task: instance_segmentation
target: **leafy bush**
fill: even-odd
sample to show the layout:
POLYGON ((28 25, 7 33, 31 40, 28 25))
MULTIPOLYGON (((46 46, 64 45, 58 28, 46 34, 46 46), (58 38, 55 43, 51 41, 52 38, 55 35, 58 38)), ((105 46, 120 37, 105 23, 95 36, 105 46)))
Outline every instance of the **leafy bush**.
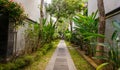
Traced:
POLYGON ((105 37, 103 35, 97 34, 98 28, 98 22, 95 17, 96 17, 97 11, 91 15, 87 16, 82 15, 80 14, 73 18, 74 22, 76 26, 73 34, 72 35, 72 42, 78 43, 79 44, 80 43, 81 48, 85 50, 86 52, 86 54, 88 54, 92 56, 94 56, 94 48, 96 47, 91 46, 91 44, 89 43, 96 42, 98 36, 99 37, 105 37))
POLYGON ((2 69, 4 68, 2 64, 0 64, 0 70, 4 70, 2 69))
POLYGON ((26 44, 25 42, 26 46, 25 51, 26 53, 30 53, 34 51, 36 51, 38 39, 37 41, 39 33, 39 24, 35 23, 29 23, 28 27, 25 31, 24 33, 25 35, 25 40, 26 44), (32 51, 27 50, 30 49, 32 51))
POLYGON ((28 55, 23 58, 23 59, 25 63, 26 66, 32 64, 34 60, 33 56, 30 56, 28 55))
POLYGON ((36 52, 35 56, 31 55, 25 55, 16 59, 16 60, 9 62, 5 64, 0 64, 0 70, 17 70, 25 67, 26 66, 27 66, 33 63, 33 61, 37 61, 39 59, 45 54, 53 47, 53 43, 49 43, 47 44, 46 44, 36 52))
POLYGON ((45 44, 44 47, 38 49, 37 53, 34 60, 37 61, 40 57, 41 59, 42 55, 44 55, 53 47, 53 43, 48 43, 50 44, 45 44))
POLYGON ((37 51, 37 53, 34 59, 36 61, 42 57, 43 53, 41 51, 37 51))
POLYGON ((25 62, 22 58, 18 58, 20 59, 15 60, 15 65, 17 68, 21 68, 25 66, 25 62))
POLYGON ((72 36, 70 31, 68 30, 67 29, 64 33, 65 39, 69 41, 70 41, 71 37, 72 36))
MULTIPOLYGON (((22 7, 18 4, 14 2, 12 2, 8 0, 0 0, 0 13, 1 13, 5 15, 9 15, 9 19, 11 22, 20 22, 24 20, 22 19, 25 19, 24 11, 22 7)), ((18 23, 16 23, 16 24, 17 24, 18 23)), ((19 24, 20 24, 21 23, 19 23, 19 24)))
POLYGON ((3 65, 3 69, 0 70, 15 70, 16 68, 15 64, 10 62, 5 65, 3 65))

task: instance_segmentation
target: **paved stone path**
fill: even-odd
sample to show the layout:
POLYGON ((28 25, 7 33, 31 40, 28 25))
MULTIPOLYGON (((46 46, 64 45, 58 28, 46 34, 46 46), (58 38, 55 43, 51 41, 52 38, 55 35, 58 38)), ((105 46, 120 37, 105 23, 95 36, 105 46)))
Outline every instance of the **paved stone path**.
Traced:
POLYGON ((64 41, 65 40, 61 40, 59 44, 58 45, 58 46, 53 55, 46 68, 46 70, 76 70, 76 68, 72 60, 68 50, 64 41))

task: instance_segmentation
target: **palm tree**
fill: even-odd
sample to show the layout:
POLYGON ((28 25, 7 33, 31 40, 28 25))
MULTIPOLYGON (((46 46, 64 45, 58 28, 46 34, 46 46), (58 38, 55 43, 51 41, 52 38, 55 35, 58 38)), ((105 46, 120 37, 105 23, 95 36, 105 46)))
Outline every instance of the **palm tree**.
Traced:
MULTIPOLYGON (((105 33, 105 13, 104 4, 103 0, 97 0, 98 9, 99 13, 99 22, 98 29, 98 33, 104 35, 105 33)), ((103 56, 104 48, 103 46, 98 45, 96 49, 98 51, 102 51, 100 52, 96 52, 96 56, 103 56)), ((97 43, 104 43, 104 38, 98 37, 97 41, 99 42, 97 43)), ((103 61, 102 60, 98 60, 98 63, 102 63, 103 61)))
POLYGON ((42 36, 42 31, 41 33, 42 29, 42 23, 44 22, 42 22, 44 18, 43 8, 44 4, 44 0, 41 0, 40 3, 40 29, 38 37, 38 41, 37 45, 38 43, 37 47, 41 46, 42 36))
MULTIPOLYGON (((40 7, 40 19, 42 19, 44 18, 43 8, 44 2, 44 0, 41 0, 40 7)), ((42 20, 40 20, 40 21, 41 21, 42 20)))

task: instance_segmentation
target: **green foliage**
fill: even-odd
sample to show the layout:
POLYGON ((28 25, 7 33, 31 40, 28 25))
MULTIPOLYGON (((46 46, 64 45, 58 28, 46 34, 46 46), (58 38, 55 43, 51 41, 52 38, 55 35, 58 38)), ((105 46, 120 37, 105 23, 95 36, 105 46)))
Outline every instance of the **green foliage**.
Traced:
MULTIPOLYGON (((25 69, 23 70, 45 70, 46 66, 47 65, 49 61, 57 46, 59 42, 58 38, 57 40, 52 41, 52 45, 53 45, 51 49, 48 50, 50 51, 47 51, 45 55, 43 55, 41 50, 39 49, 40 50, 35 53, 34 53, 33 57, 34 55, 36 60, 35 59, 34 63, 29 66, 25 67, 25 69), (37 57, 39 58, 36 59, 36 55, 39 55, 40 53, 41 55, 37 57)), ((40 48, 43 49, 43 48, 44 47, 40 48)))
POLYGON ((120 27, 120 21, 114 20, 116 21, 112 21, 114 22, 112 23, 115 29, 112 35, 111 39, 113 40, 117 39, 118 35, 119 37, 120 27))
POLYGON ((26 66, 32 64, 34 60, 32 56, 26 55, 23 59, 25 63, 26 66))
POLYGON ((112 64, 111 68, 112 66, 112 70, 117 70, 120 66, 120 53, 119 42, 120 42, 118 38, 119 38, 119 35, 118 34, 120 30, 120 22, 116 21, 115 22, 114 20, 113 25, 115 29, 112 35, 111 40, 114 42, 112 43, 103 43, 105 44, 101 43, 98 43, 98 45, 104 46, 108 51, 103 52, 105 53, 105 56, 100 56, 95 58, 102 59, 106 60, 111 66, 112 64))
POLYGON ((21 70, 22 69, 26 66, 27 66, 31 65, 34 61, 38 61, 42 56, 43 58, 43 54, 44 55, 50 50, 51 50, 56 43, 58 44, 58 40, 57 42, 53 42, 46 44, 41 48, 40 47, 34 55, 33 54, 31 55, 25 55, 14 60, 5 64, 0 64, 0 70, 21 70))
POLYGON ((26 41, 25 45, 26 43, 25 52, 27 53, 31 53, 31 52, 36 50, 38 40, 39 30, 39 24, 37 23, 30 23, 29 22, 28 27, 25 31, 24 33, 25 35, 25 43, 26 41))
POLYGON ((35 61, 38 61, 43 55, 44 54, 40 51, 37 51, 37 53, 35 57, 35 61))
POLYGON ((13 63, 9 62, 8 64, 4 65, 3 64, 3 69, 0 70, 15 70, 16 69, 16 65, 13 63))
POLYGON ((43 35, 40 35, 42 39, 42 43, 47 43, 51 42, 54 38, 55 28, 55 24, 54 26, 53 22, 51 18, 49 23, 48 21, 47 23, 46 19, 43 19, 42 27, 40 33, 43 35))
POLYGON ((104 63, 100 65, 99 65, 96 70, 101 70, 108 65, 108 63, 104 63))
POLYGON ((81 56, 80 55, 76 50, 74 47, 71 47, 70 42, 66 42, 67 45, 72 58, 77 69, 78 70, 94 70, 90 64, 81 56))
MULTIPOLYGON (((76 26, 75 29, 77 32, 78 30, 78 33, 82 35, 83 37, 84 35, 84 38, 91 36, 92 36, 93 33, 95 37, 97 36, 96 32, 97 34, 97 24, 98 24, 96 19, 95 21, 95 19, 97 12, 94 13, 92 15, 88 16, 82 16, 81 14, 76 16, 76 17, 73 18, 74 21, 76 26)), ((89 37, 92 38, 94 37, 89 37)))
MULTIPOLYGON (((0 13, 1 13, 5 15, 9 15, 9 20, 12 22, 19 22, 23 21, 24 18, 25 20, 25 16, 23 8, 18 4, 14 2, 12 2, 8 0, 0 0, 0 13)), ((21 23, 15 23, 17 25, 21 23)))
POLYGON ((69 41, 70 41, 71 37, 71 32, 68 30, 67 29, 64 33, 65 39, 69 41))
POLYGON ((25 66, 25 61, 21 58, 20 58, 15 61, 15 65, 17 68, 21 68, 25 66))
POLYGON ((51 13, 49 14, 54 16, 59 18, 60 18, 60 17, 65 15, 64 10, 65 12, 65 8, 63 8, 63 0, 52 0, 52 4, 48 4, 50 5, 46 7, 47 12, 51 13))
POLYGON ((66 11, 65 13, 68 14, 68 17, 73 15, 76 14, 76 13, 81 11, 83 7, 83 4, 82 0, 64 0, 66 11))
POLYGON ((103 35, 97 34, 98 28, 98 22, 96 19, 97 10, 95 13, 91 13, 93 14, 89 16, 85 16, 80 14, 73 18, 73 20, 76 26, 75 28, 75 32, 73 34, 74 37, 72 39, 74 40, 72 42, 76 40, 77 43, 77 41, 80 42, 81 49, 85 50, 87 55, 88 54, 89 54, 93 56, 95 53, 95 46, 91 46, 90 43, 92 42, 96 42, 98 36, 101 37, 105 37, 103 35))
POLYGON ((50 4, 47 6, 46 7, 47 12, 49 12, 51 16, 53 16, 57 18, 57 20, 61 18, 71 19, 76 13, 80 12, 83 7, 83 3, 82 0, 52 0, 52 4, 50 4))
MULTIPOLYGON (((120 61, 119 54, 120 56, 120 51, 118 47, 118 43, 115 44, 117 45, 109 44, 111 43, 107 44, 103 44, 99 43, 98 45, 105 46, 103 47, 107 48, 108 51, 104 51, 104 56, 97 56, 94 58, 106 60, 110 65, 112 65, 110 68, 113 70, 117 70, 120 66, 120 61)), ((100 52, 102 51, 98 51, 96 52, 100 52)))
POLYGON ((56 31, 53 36, 55 38, 53 39, 58 39, 59 37, 59 35, 56 31))

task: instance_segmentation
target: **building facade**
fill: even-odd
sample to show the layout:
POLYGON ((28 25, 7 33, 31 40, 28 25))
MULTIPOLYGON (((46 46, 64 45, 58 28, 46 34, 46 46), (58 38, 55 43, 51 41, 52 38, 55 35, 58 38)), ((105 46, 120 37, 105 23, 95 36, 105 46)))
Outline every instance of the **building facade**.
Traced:
MULTIPOLYGON (((38 23, 39 25, 40 13, 40 1, 42 0, 11 0, 9 1, 16 2, 21 5, 24 9, 25 13, 27 16, 27 18, 23 21, 24 25, 21 25, 14 29, 9 25, 8 24, 8 28, 3 28, 3 26, 6 26, 7 23, 10 23, 7 15, 6 17, 5 17, 0 14, 0 23, 1 21, 0 25, 3 25, 1 26, 0 27, 1 32, 0 34, 1 38, 0 36, 0 46, 3 46, 0 49, 0 61, 4 60, 4 58, 6 58, 5 60, 9 61, 10 59, 14 57, 19 56, 19 55, 24 53, 26 49, 34 47, 33 46, 33 44, 28 41, 26 44, 27 38, 26 40, 26 36, 28 36, 26 30, 29 30, 34 31, 34 27, 33 27, 35 23, 38 23), (32 27, 28 25, 31 24, 32 26, 32 27), (7 31, 3 33, 4 32, 1 30, 7 31), (7 19, 9 21, 4 21, 7 19), (6 23, 6 24, 2 24, 5 23, 6 23)), ((45 12, 45 6, 43 10, 45 16, 46 13, 45 12)), ((32 39, 28 39, 30 40, 32 39)), ((37 40, 36 38, 35 40, 37 40)))
MULTIPOLYGON (((111 41, 111 38, 115 28, 114 28, 112 23, 116 21, 119 22, 120 22, 120 0, 104 0, 104 4, 106 17, 106 23, 105 36, 105 42, 110 41, 111 41)), ((97 0, 88 0, 88 15, 92 14, 91 13, 96 11, 97 9, 97 0)), ((97 16, 98 18, 98 15, 97 16)))

